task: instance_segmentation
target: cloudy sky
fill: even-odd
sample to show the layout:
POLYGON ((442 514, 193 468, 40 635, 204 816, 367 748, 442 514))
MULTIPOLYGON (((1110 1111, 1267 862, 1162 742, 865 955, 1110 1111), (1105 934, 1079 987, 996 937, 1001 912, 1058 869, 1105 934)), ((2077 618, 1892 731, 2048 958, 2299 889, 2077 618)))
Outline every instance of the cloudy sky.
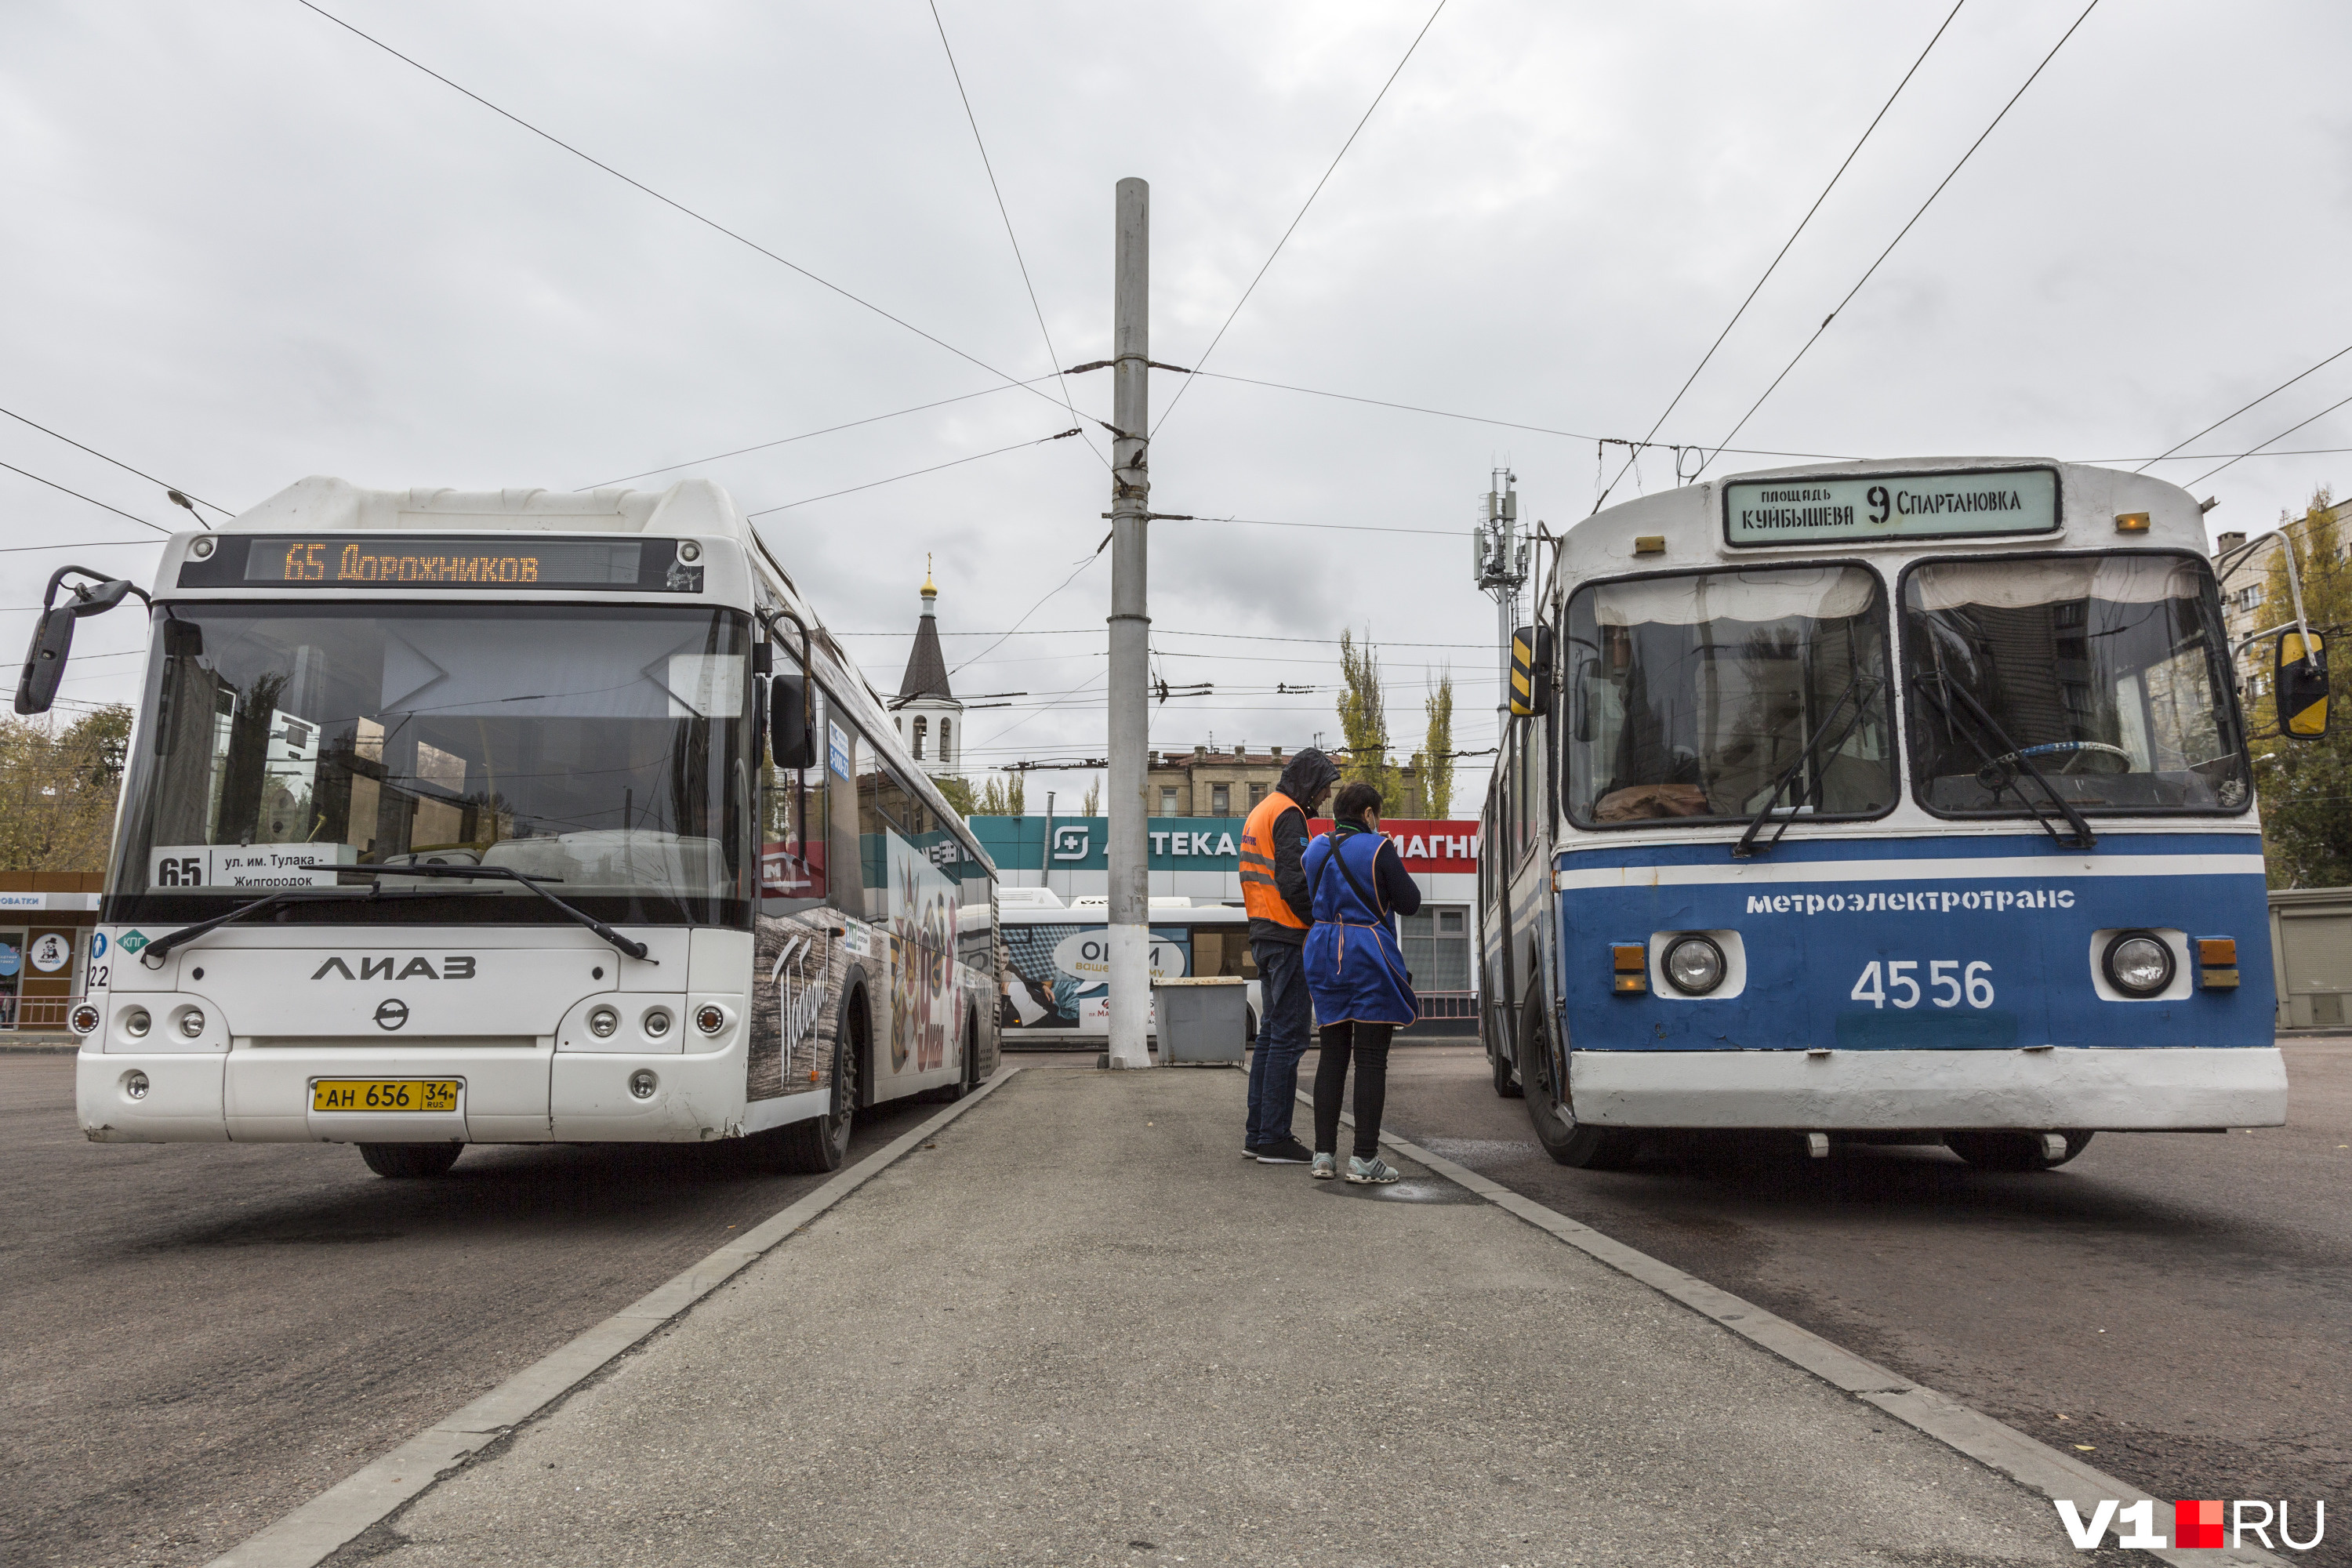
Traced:
MULTIPOLYGON (((845 5, 321 0, 327 11, 548 133, 962 353, 966 359, 598 170, 294 0, 16 0, 0 10, 0 407, 234 511, 314 472, 378 487, 584 487, 672 464, 726 484, 761 526, 879 685, 896 688, 929 552, 961 693, 1023 692, 969 724, 973 763, 1100 755, 1108 563, 1101 442, 1064 438, 877 484, 1068 428, 1060 386, 1003 387, 1108 353, 1115 180, 1153 184, 1153 356, 1192 366, 1430 15, 1430 3, 938 4, 1045 318, 1034 314, 927 0, 845 5)), ((1450 0, 1206 365, 1226 375, 1480 416, 1452 419, 1223 379, 1197 379, 1154 446, 1156 510, 1259 521, 1156 525, 1150 584, 1159 670, 1217 690, 1155 711, 1155 745, 1301 743, 1329 734, 1338 631, 1369 627, 1390 672, 1391 731, 1411 744, 1430 672, 1452 666, 1464 748, 1493 743, 1493 607, 1470 584, 1465 535, 1496 463, 1517 469, 1526 517, 1564 526, 1593 505, 1599 437, 1646 433, 1948 14, 1948 5, 1450 0)), ((1734 445, 1828 455, 2025 454, 2137 464, 2348 343, 2352 10, 2326 1, 2103 0, 1734 445)), ((1658 437, 1714 447, 2083 13, 2074 0, 1969 0, 1658 437)), ((68 559, 145 579, 149 529, 4 470, 0 637, 23 637, 47 571, 68 559)), ((2216 528, 2255 528, 2352 468, 2350 407, 2194 486, 2216 528)), ((0 461, 157 525, 185 521, 152 485, 12 419, 0 419, 0 461)), ((2184 483, 2352 394, 2350 354, 2189 447, 2156 470, 2184 483)), ((68 697, 89 703, 132 695, 140 626, 120 616, 85 624, 68 697)), ((1674 483, 1673 455, 1654 449, 1616 495, 1674 483)), ((1101 373, 1067 382, 1080 415, 1108 416, 1101 373)), ((1155 413, 1181 383, 1154 375, 1155 413)))

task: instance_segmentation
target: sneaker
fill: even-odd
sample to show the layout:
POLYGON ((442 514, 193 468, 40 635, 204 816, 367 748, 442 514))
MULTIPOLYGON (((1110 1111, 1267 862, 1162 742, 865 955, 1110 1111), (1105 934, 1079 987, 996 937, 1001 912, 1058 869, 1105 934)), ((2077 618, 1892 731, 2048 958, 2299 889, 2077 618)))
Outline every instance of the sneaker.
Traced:
POLYGON ((1276 1142, 1258 1145, 1255 1152, 1258 1162, 1263 1163, 1302 1164, 1310 1163, 1312 1157, 1311 1152, 1293 1136, 1276 1142))
POLYGON ((1257 1157, 1258 1150, 1257 1144, 1245 1143, 1242 1151, 1242 1156, 1246 1160, 1254 1160, 1257 1157))
POLYGON ((1311 1167, 1311 1175, 1316 1179, 1334 1179, 1338 1174, 1335 1154, 1325 1152, 1318 1152, 1314 1155, 1311 1167))
POLYGON ((1376 1156, 1370 1159, 1350 1155, 1347 1178, 1349 1183, 1363 1184, 1383 1184, 1396 1183, 1402 1173, 1376 1156))

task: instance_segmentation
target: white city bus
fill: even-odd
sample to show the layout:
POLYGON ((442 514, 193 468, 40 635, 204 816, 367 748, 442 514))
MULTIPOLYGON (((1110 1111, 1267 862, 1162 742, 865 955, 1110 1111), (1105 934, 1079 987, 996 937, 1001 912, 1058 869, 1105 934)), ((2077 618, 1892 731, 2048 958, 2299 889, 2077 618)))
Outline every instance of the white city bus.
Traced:
MULTIPOLYGON (((383 1175, 438 1175, 469 1142, 696 1142, 742 1138, 780 1166, 823 1171, 841 1162, 857 1108, 924 1092, 952 1099, 994 1070, 998 1035, 993 865, 896 739, 882 703, 721 489, 690 480, 660 491, 372 491, 318 477, 301 481, 215 532, 174 535, 154 579, 150 657, 125 777, 112 864, 79 1008, 79 1115, 95 1142, 352 1142, 383 1175)), ((19 712, 45 710, 68 653, 72 621, 142 591, 71 566, 56 576, 16 698, 19 712)))
MULTIPOLYGON (((1001 895, 1004 953, 1001 1010, 1004 1041, 1017 1049, 1099 1049, 1107 1040, 1108 1026, 1108 902, 1103 897, 1084 897, 1068 905, 1050 889, 1005 889, 1001 895)), ((1156 897, 1150 900, 1150 972, 1154 978, 1240 977, 1245 981, 1246 1034, 1254 1039, 1261 1005, 1259 971, 1248 946, 1246 911, 1234 905, 1194 905, 1188 897, 1156 897)))

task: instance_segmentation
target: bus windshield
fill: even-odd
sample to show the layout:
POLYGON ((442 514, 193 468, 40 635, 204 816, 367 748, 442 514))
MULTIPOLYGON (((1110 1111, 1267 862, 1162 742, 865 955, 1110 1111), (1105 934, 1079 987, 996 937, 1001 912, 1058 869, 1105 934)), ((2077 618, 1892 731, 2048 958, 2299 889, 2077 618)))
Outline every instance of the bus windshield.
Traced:
POLYGON ((1906 574, 1902 594, 1914 792, 1929 810, 1950 815, 2021 816, 2049 797, 2020 771, 2030 765, 2066 801, 2083 811, 2242 811, 2251 800, 2247 764, 2228 694, 2224 624, 2207 565, 2193 556, 2137 552, 2096 556, 2000 558, 1922 563, 1906 574))
MULTIPOLYGON (((289 887, 365 885, 336 867, 499 866, 539 879, 566 902, 607 921, 748 923, 745 854, 751 735, 748 621, 735 613, 630 605, 177 605, 157 612, 141 738, 131 759, 111 919, 205 919, 240 899, 289 887)), ((383 877, 402 897, 370 907, 369 920, 546 921, 546 905, 515 884, 383 877)), ((295 903, 290 918, 307 917, 349 919, 341 906, 295 903)))
POLYGON ((1804 815, 1849 816, 1882 814, 1895 803, 1883 597, 1877 574, 1858 566, 1834 565, 1685 574, 1587 586, 1572 596, 1565 617, 1569 687, 1566 808, 1572 821, 1589 826, 1751 818, 1767 807, 1804 815))

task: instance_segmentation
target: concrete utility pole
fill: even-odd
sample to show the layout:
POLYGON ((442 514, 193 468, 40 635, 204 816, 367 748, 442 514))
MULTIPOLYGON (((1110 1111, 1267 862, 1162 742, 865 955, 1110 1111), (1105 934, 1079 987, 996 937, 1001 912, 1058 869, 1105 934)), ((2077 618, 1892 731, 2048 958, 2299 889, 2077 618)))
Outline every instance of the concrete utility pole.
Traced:
POLYGON ((1108 919, 1109 1003, 1108 1065, 1114 1069, 1150 1068, 1149 869, 1146 805, 1148 746, 1147 552, 1148 503, 1149 185, 1131 176, 1117 183, 1113 374, 1112 609, 1108 623, 1108 919))
POLYGON ((1513 635, 1517 624, 1517 594, 1527 578, 1528 545, 1516 538, 1517 502, 1516 476, 1507 469, 1495 469, 1490 475, 1491 488, 1486 498, 1486 520, 1474 530, 1474 556, 1476 585, 1495 598, 1498 607, 1498 633, 1501 684, 1498 703, 1498 735, 1505 738, 1506 752, 1510 730, 1510 679, 1513 635))

